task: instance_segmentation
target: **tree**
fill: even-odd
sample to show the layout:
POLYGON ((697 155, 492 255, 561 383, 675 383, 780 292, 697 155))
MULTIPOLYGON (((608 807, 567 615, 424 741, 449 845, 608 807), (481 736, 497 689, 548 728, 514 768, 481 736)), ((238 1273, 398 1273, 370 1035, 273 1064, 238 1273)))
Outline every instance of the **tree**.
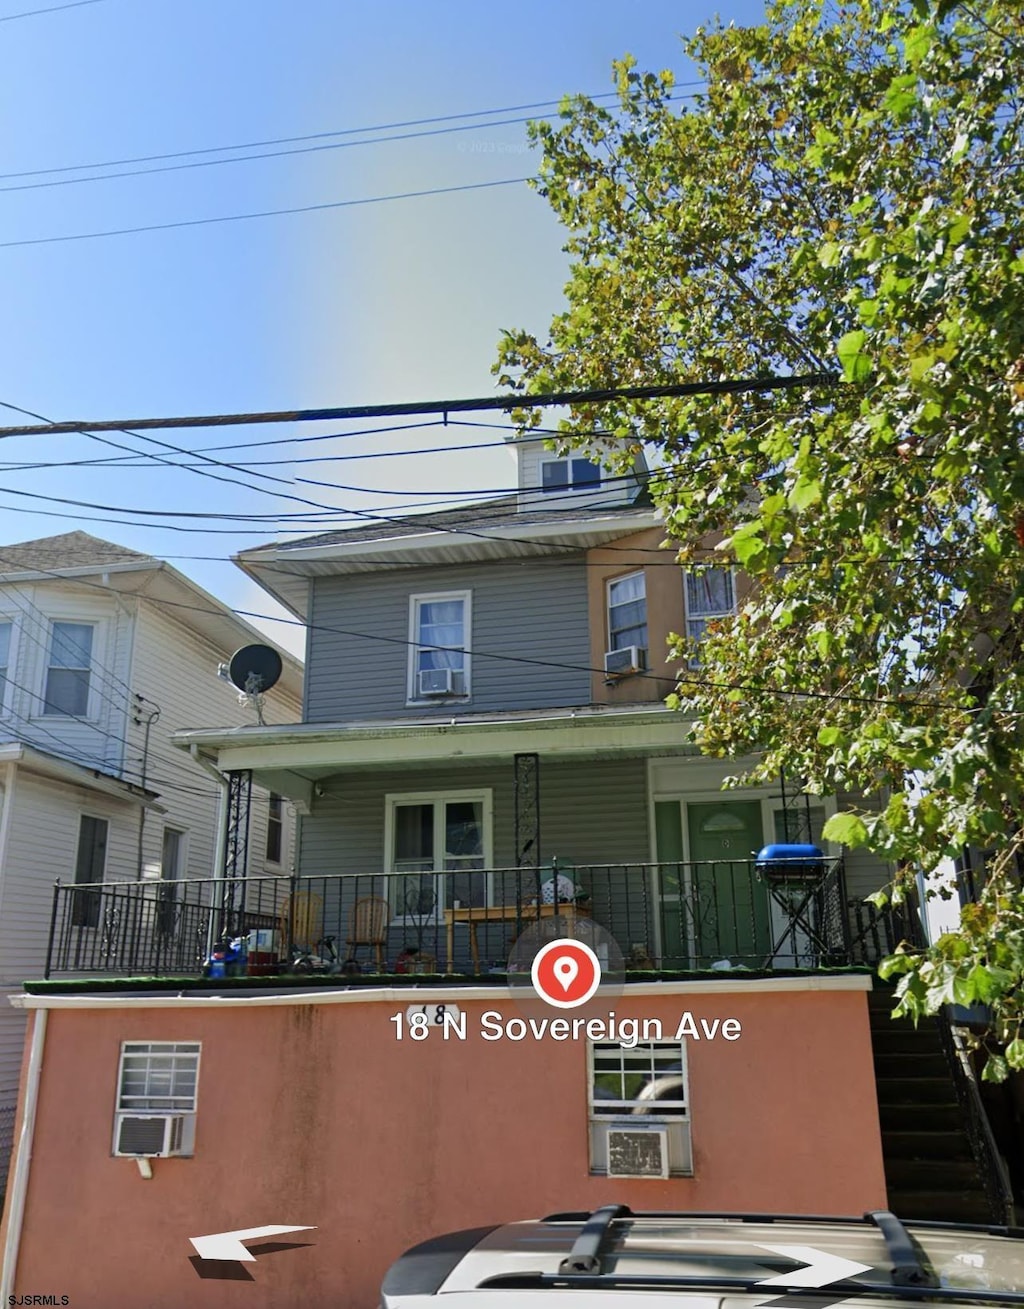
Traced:
POLYGON ((708 634, 698 671, 684 675, 671 702, 695 718, 694 739, 712 755, 761 753, 750 780, 799 775, 814 793, 860 791, 878 802, 832 818, 828 837, 927 873, 968 846, 997 850, 980 903, 965 910, 961 928, 925 952, 903 951, 884 966, 900 978, 901 1011, 916 1016, 950 1001, 993 1005, 1000 1052, 985 1068, 990 1078, 1024 1065, 1024 899, 1019 888, 1024 770, 1024 465, 1020 454, 1024 415, 1024 119, 1016 82, 1024 52, 1024 19, 1016 0, 846 0, 839 9, 819 0, 777 0, 756 28, 712 27, 683 42, 706 84, 690 101, 674 95, 671 74, 639 73, 629 57, 615 65, 618 107, 567 98, 556 122, 530 125, 543 154, 536 186, 569 232, 567 302, 543 343, 525 331, 505 331, 494 371, 524 394, 518 422, 538 426, 529 393, 834 370, 838 381, 801 390, 578 405, 559 425, 559 442, 616 457, 604 434, 659 449, 652 489, 686 565, 737 562, 758 584, 743 611, 708 634), (725 536, 714 557, 699 548, 710 532, 725 536))

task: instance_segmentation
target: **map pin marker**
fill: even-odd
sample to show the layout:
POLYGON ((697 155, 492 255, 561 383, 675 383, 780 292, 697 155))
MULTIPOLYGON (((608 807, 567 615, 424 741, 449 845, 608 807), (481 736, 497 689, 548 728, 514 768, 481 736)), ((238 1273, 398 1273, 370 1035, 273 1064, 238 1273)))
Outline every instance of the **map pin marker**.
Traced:
POLYGON ((579 971, 579 965, 571 956, 567 955, 560 958, 554 963, 552 971, 563 990, 567 991, 574 981, 579 971))

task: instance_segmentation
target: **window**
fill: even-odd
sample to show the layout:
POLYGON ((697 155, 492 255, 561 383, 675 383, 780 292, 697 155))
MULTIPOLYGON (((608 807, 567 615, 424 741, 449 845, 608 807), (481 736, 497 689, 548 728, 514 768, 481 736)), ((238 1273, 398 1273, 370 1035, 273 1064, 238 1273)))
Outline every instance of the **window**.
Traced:
POLYGON ((5 701, 10 658, 11 643, 13 630, 13 623, 9 621, 0 621, 0 710, 2 710, 5 701))
MULTIPOLYGON (((693 642, 701 642, 711 620, 732 614, 735 610, 735 592, 733 575, 730 569, 710 567, 690 570, 685 575, 686 636, 693 642)), ((699 666, 699 654, 694 654, 689 661, 689 667, 699 666)))
POLYGON ((470 592, 452 592, 411 597, 410 636, 410 681, 408 696, 410 701, 426 701, 447 696, 468 697, 470 690, 470 592))
POLYGON ((543 492, 555 492, 598 487, 601 481, 601 469, 599 465, 584 458, 561 458, 541 461, 541 488, 543 492))
POLYGON ((200 1047, 200 1042, 129 1042, 122 1043, 118 1079, 117 1112, 115 1116, 114 1153, 168 1154, 193 1155, 200 1047), (166 1134, 162 1129, 161 1119, 170 1119, 174 1131, 166 1134))
POLYGON ((685 1043, 674 1041, 647 1041, 628 1048, 616 1042, 591 1042, 589 1048, 589 1115, 592 1173, 626 1175, 615 1156, 615 1151, 635 1149, 640 1142, 639 1154, 647 1156, 633 1175, 692 1175, 693 1171, 685 1043), (661 1167, 652 1167, 657 1140, 647 1140, 651 1150, 643 1150, 643 1133, 663 1133, 668 1158, 661 1157, 661 1167))
MULTIPOLYGON (((109 827, 108 820, 83 814, 80 819, 79 835, 75 869, 75 885, 103 882, 109 827)), ((75 891, 72 913, 72 924, 79 927, 96 927, 99 923, 101 891, 97 888, 75 891)))
POLYGON ((609 650, 617 650, 634 646, 644 650, 648 648, 645 573, 641 571, 610 581, 608 585, 608 622, 609 650))
POLYGON ((90 670, 94 629, 92 625, 66 622, 54 622, 52 627, 43 710, 44 714, 83 718, 87 714, 90 688, 90 670))
POLYGON ((491 791, 440 796, 388 796, 388 823, 391 873, 388 895, 394 918, 438 918, 444 907, 484 907, 488 902, 488 875, 491 820, 491 791))
MULTIPOLYGON (((165 882, 175 882, 183 875, 184 867, 186 832, 170 827, 165 827, 163 836, 161 870, 161 879, 165 882)), ((157 922, 157 931, 166 934, 172 934, 176 926, 176 913, 178 894, 177 886, 163 884, 158 891, 157 922)))
POLYGON ((281 796, 275 793, 270 793, 267 825, 265 858, 268 863, 281 864, 283 845, 283 801, 281 796))
POLYGON ((776 843, 811 843, 823 848, 822 830, 827 816, 824 807, 812 806, 808 809, 801 798, 789 811, 788 816, 789 835, 787 839, 787 813, 782 809, 774 809, 773 816, 774 839, 776 843), (810 828, 808 832, 808 820, 810 828))

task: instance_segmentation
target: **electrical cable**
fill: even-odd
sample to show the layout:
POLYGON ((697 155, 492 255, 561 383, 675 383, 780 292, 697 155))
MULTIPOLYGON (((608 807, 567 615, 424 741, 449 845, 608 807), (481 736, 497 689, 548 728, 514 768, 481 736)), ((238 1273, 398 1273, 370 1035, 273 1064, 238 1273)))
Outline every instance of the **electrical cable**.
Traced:
MULTIPOLYGON (((272 146, 302 143, 331 137, 361 135, 369 133, 397 131, 403 129, 458 121, 464 119, 514 113, 559 106, 566 97, 556 99, 508 106, 371 125, 358 128, 338 129, 288 137, 274 138, 172 152, 17 172, 0 173, 0 181, 29 177, 117 167, 240 150, 259 149, 272 146)), ((610 91, 582 97, 594 101, 618 97, 618 91, 610 91)), ((704 87, 704 82, 698 80, 676 83, 676 87, 704 87)), ((670 96, 669 99, 691 98, 670 96)))
POLYGON ((69 9, 102 2, 102 0, 68 0, 68 2, 44 8, 40 8, 0 17, 0 23, 69 9))
POLYGON ((275 209, 135 226, 101 231, 19 239, 0 242, 0 249, 43 245, 110 238, 120 236, 198 227, 219 224, 342 209, 397 201, 484 190, 528 182, 530 178, 518 177, 476 183, 430 188, 414 191, 275 209))

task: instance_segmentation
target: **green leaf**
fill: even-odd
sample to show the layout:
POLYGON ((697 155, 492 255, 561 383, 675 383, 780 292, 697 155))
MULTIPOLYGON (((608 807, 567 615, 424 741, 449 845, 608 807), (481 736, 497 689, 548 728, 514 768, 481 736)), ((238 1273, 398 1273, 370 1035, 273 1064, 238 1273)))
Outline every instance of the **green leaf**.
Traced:
POLYGON ((1009 1069, 1006 1058, 997 1054, 990 1054, 988 1059, 983 1068, 981 1074, 982 1080, 995 1083, 1001 1083, 1006 1081, 1009 1074, 1009 1069))
POLYGON ((852 848, 856 848, 865 844, 868 834, 864 821, 857 815, 849 812, 832 815, 826 822, 822 831, 823 838, 852 848))
POLYGON ((837 355, 842 365, 844 378, 848 382, 855 383, 864 381, 871 375, 871 360, 862 350, 867 336, 863 330, 847 332, 840 340, 837 347, 837 355))
POLYGON ((798 511, 802 512, 814 504, 820 501, 822 494, 820 482, 815 478, 802 473, 789 494, 789 504, 798 511))
POLYGON ((821 745, 828 746, 833 745, 843 739, 843 733, 840 728, 833 726, 824 726, 817 732, 817 740, 821 745))
POLYGON ((1014 1069, 1024 1069, 1024 1041, 1018 1037, 1009 1043, 1006 1048, 1005 1053, 1007 1064, 1014 1069))

